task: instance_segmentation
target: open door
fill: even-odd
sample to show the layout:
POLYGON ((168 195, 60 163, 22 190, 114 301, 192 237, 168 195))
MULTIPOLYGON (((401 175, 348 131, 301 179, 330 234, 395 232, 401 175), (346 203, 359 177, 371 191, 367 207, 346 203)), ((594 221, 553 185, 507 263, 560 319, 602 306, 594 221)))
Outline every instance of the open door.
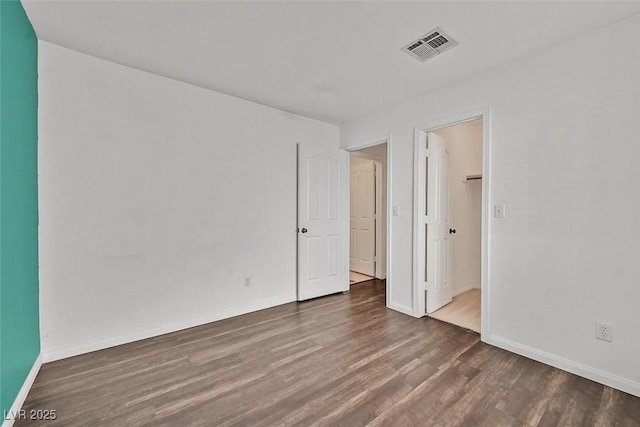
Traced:
POLYGON ((350 270, 370 276, 375 276, 375 270, 376 225, 375 221, 376 199, 375 176, 375 164, 373 160, 355 158, 351 164, 350 176, 351 192, 350 197, 351 201, 350 214, 350 270))
POLYGON ((447 140, 430 131, 427 135, 427 154, 426 167, 427 190, 425 211, 426 255, 426 313, 432 313, 452 301, 450 233, 454 232, 450 227, 449 167, 449 153, 447 149, 447 140))
POLYGON ((349 290, 349 285, 347 265, 348 261, 348 194, 347 190, 348 180, 347 153, 336 148, 298 144, 298 301, 349 290))

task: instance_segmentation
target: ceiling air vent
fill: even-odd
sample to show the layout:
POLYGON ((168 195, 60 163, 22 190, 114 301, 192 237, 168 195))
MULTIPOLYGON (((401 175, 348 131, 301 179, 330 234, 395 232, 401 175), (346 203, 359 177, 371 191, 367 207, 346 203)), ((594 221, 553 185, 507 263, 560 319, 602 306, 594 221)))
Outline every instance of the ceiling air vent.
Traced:
POLYGON ((410 55, 423 62, 459 44, 449 36, 443 32, 440 28, 437 28, 431 31, 405 46, 401 49, 410 55))

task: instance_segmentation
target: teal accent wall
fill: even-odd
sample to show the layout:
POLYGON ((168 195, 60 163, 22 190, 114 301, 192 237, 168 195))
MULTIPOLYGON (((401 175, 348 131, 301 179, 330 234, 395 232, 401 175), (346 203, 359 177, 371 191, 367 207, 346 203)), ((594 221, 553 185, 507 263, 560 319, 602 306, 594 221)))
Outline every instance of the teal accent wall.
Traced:
POLYGON ((0 400, 3 414, 8 411, 40 352, 39 319, 38 258, 37 143, 37 38, 20 2, 16 0, 0 0, 0 383, 0 400))

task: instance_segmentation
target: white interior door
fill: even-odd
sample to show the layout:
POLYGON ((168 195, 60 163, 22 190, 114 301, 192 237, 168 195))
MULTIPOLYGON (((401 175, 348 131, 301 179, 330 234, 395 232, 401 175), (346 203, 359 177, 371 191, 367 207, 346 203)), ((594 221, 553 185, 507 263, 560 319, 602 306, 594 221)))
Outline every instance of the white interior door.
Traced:
POLYGON ((449 153, 447 149, 447 141, 437 134, 430 132, 427 136, 427 153, 426 168, 427 190, 425 211, 426 253, 426 312, 431 313, 452 301, 451 269, 450 220, 449 173, 449 153))
POLYGON ((375 164, 372 160, 356 158, 352 158, 350 176, 350 184, 351 188, 350 197, 350 269, 357 272, 371 276, 375 276, 375 248, 376 244, 375 221, 376 198, 375 177, 375 164))
POLYGON ((348 222, 348 211, 347 188, 348 182, 347 153, 336 148, 332 148, 299 144, 298 153, 298 300, 303 300, 348 290, 349 284, 347 268, 348 222))

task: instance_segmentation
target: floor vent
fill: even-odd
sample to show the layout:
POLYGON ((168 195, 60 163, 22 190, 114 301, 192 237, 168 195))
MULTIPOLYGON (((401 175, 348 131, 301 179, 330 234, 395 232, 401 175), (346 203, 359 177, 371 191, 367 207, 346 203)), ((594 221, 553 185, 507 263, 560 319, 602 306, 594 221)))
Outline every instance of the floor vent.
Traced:
POLYGON ((423 62, 440 54, 456 46, 458 43, 449 36, 443 32, 440 28, 436 28, 412 42, 403 47, 402 50, 406 52, 413 57, 423 62))

